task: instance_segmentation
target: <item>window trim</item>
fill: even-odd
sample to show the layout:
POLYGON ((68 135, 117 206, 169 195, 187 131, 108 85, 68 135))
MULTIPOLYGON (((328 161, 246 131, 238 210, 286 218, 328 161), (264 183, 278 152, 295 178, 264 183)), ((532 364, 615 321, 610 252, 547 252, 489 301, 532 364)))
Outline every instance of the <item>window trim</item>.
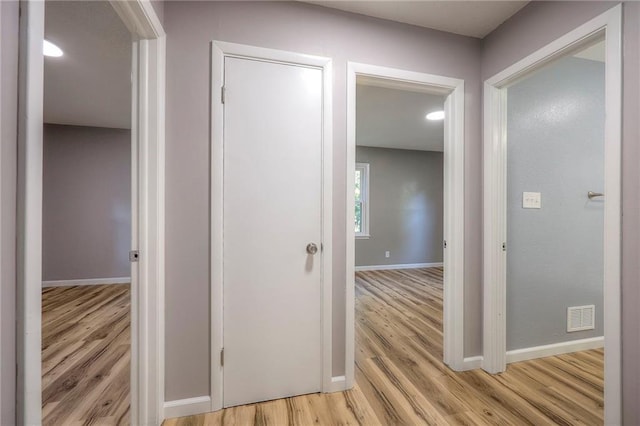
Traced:
POLYGON ((370 211, 371 207, 369 186, 370 188, 370 164, 357 162, 355 165, 355 171, 361 170, 361 201, 362 205, 361 212, 362 216, 361 221, 362 225, 361 228, 361 232, 355 232, 355 239, 370 239, 370 211))

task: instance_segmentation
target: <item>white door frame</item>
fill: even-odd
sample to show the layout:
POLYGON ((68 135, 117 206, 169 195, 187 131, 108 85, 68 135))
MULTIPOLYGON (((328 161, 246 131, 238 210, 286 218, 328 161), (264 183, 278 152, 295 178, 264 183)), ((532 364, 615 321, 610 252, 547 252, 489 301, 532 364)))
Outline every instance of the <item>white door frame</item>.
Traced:
POLYGON ((605 387, 605 424, 619 424, 621 420, 621 322, 620 314, 621 224, 621 32, 621 6, 620 4, 554 41, 485 81, 484 86, 484 284, 483 369, 491 373, 498 373, 506 370, 506 252, 502 249, 506 239, 506 157, 507 147, 506 120, 507 104, 506 89, 510 84, 576 48, 605 34, 606 38, 605 104, 606 110, 605 133, 605 194, 604 273, 605 387))
POLYGON ((346 362, 345 366, 346 390, 354 384, 355 346, 354 323, 355 255, 355 232, 354 228, 355 196, 353 190, 355 183, 356 141, 356 78, 365 76, 389 82, 388 87, 422 86, 426 92, 446 95, 445 110, 444 173, 445 188, 449 189, 444 195, 444 240, 448 243, 444 253, 443 335, 444 362, 453 370, 460 371, 475 367, 464 360, 464 181, 464 80, 398 69, 352 62, 349 61, 347 75, 347 145, 346 174, 347 178, 346 229, 346 362))
POLYGON ((314 67, 323 70, 323 95, 322 189, 322 290, 321 310, 322 324, 322 391, 327 392, 331 390, 332 376, 331 360, 332 354, 332 184, 333 157, 332 150, 332 60, 328 58, 225 42, 213 41, 211 45, 212 75, 211 96, 212 104, 210 133, 211 137, 211 288, 211 385, 210 389, 211 411, 215 411, 223 408, 223 368, 219 362, 223 343, 223 188, 224 165, 223 138, 224 111, 222 97, 222 89, 224 81, 224 57, 247 58, 314 67))
MULTIPOLYGON (((164 125, 165 33, 149 0, 136 0, 128 2, 112 1, 112 5, 133 36, 132 64, 132 154, 132 244, 141 253, 139 262, 132 267, 131 317, 131 424, 158 424, 163 420, 162 405, 164 398, 164 125)), ((42 41, 44 37, 45 2, 22 0, 21 5, 20 40, 20 92, 18 144, 19 148, 17 274, 18 303, 17 308, 17 424, 41 424, 41 312, 42 264, 42 179, 43 71, 42 41)))

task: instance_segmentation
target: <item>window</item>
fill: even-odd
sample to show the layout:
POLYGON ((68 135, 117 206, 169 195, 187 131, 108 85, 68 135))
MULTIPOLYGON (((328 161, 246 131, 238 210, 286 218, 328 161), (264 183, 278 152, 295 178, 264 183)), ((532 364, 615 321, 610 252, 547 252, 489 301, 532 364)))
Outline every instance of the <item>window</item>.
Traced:
POLYGON ((369 164, 365 163, 356 163, 355 180, 355 234, 356 238, 369 238, 369 164))

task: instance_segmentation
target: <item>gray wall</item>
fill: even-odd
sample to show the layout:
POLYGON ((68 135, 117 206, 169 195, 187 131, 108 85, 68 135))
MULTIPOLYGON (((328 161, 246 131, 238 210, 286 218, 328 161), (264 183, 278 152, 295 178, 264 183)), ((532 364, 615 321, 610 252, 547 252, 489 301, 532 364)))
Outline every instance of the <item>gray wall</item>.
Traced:
POLYGON ((603 240, 604 204, 602 199, 589 201, 586 195, 588 191, 602 192, 604 183, 604 62, 567 57, 554 63, 508 89, 507 136, 508 195, 507 201, 507 350, 513 350, 603 335, 603 240), (567 333, 567 307, 595 304, 596 329, 567 333), (542 209, 523 209, 521 196, 524 191, 541 193, 542 209))
POLYGON ((43 157, 43 280, 63 280, 130 277, 130 268, 128 253, 131 243, 131 130, 45 124, 43 139, 44 146, 43 157))
MULTIPOLYGON (((622 292, 622 335, 623 419, 625 424, 631 425, 640 424, 640 409, 637 402, 640 389, 640 312, 637 308, 640 304, 640 208, 640 151, 639 143, 640 137, 640 84, 640 37, 638 25, 640 21, 640 4, 635 2, 624 2, 623 7, 623 115, 622 142, 622 292)), ((486 79, 583 23, 614 6, 615 2, 532 2, 485 39, 483 44, 482 79, 486 79)))
POLYGON ((210 191, 209 182, 210 40, 220 40, 333 57, 334 199, 333 227, 333 373, 340 376, 344 372, 346 240, 344 234, 346 223, 346 61, 355 61, 465 79, 466 170, 465 257, 465 351, 468 356, 480 354, 481 345, 481 211, 480 50, 479 40, 295 2, 165 2, 164 17, 167 36, 166 223, 166 400, 209 395, 209 213, 210 191))
POLYGON ((442 262, 443 218, 443 153, 439 152, 378 148, 358 146, 356 150, 356 162, 370 163, 370 239, 355 239, 355 266, 428 263, 442 262), (386 250, 390 251, 390 258, 385 258, 386 250))
POLYGON ((0 425, 10 425, 15 423, 15 388, 16 366, 15 351, 16 346, 15 331, 15 311, 16 295, 15 291, 16 275, 16 213, 17 140, 18 34, 18 1, 2 1, 0 5, 0 151, 0 326, 0 425))

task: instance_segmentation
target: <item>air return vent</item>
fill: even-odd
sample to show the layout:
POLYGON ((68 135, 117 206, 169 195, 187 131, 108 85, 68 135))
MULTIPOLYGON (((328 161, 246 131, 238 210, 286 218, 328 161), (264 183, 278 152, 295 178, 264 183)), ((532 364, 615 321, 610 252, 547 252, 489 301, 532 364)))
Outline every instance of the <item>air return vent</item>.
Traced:
POLYGON ((595 305, 587 305, 585 306, 569 307, 567 311, 567 332, 571 332, 595 329, 595 305))

